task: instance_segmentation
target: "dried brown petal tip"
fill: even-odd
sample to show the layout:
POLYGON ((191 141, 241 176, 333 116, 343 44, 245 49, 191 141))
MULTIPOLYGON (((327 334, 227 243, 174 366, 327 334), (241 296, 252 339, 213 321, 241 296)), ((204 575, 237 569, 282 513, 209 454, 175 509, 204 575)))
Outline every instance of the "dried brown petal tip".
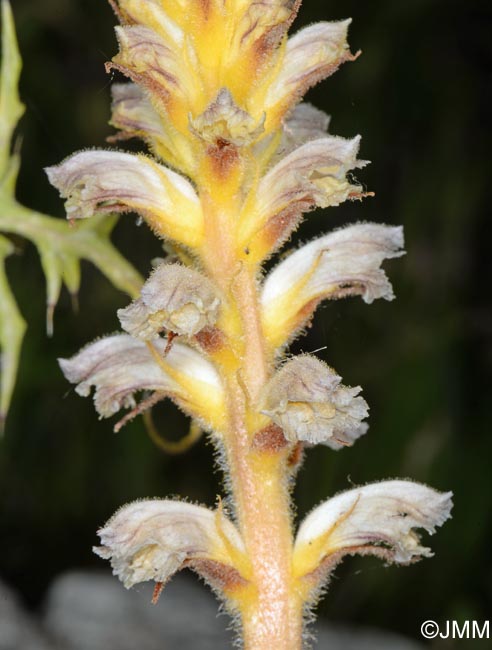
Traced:
POLYGON ((367 431, 367 425, 361 421, 368 416, 368 406, 363 398, 357 396, 361 389, 346 387, 341 384, 341 378, 328 366, 314 357, 306 355, 295 358, 288 362, 279 370, 266 387, 262 403, 262 412, 272 418, 274 422, 282 428, 287 438, 292 442, 303 441, 314 444, 323 443, 335 449, 350 445, 367 431))
POLYGON ((143 286, 140 298, 134 301, 127 307, 117 312, 123 329, 133 336, 145 340, 152 340, 161 330, 166 329, 180 335, 193 336, 206 327, 213 325, 217 318, 220 301, 211 282, 197 271, 179 264, 169 264, 163 263, 156 268, 143 286))

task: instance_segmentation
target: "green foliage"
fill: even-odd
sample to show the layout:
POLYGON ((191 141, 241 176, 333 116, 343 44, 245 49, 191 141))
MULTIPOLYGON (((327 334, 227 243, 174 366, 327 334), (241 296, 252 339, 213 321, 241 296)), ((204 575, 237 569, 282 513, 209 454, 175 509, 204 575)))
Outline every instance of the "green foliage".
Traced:
MULTIPOLYGON (((2 56, 0 86, 0 231, 7 234, 20 236, 31 241, 37 247, 47 286, 47 331, 50 336, 53 330, 53 313, 64 284, 74 297, 80 287, 80 263, 83 258, 95 264, 116 287, 132 296, 137 295, 142 279, 131 265, 112 245, 109 239, 117 217, 101 215, 80 226, 73 227, 68 223, 27 208, 18 203, 15 197, 16 182, 20 164, 20 147, 16 146, 11 150, 14 132, 25 109, 19 98, 18 86, 21 69, 21 59, 17 42, 11 8, 8 0, 3 0, 1 8, 2 18, 2 56)), ((19 364, 20 352, 26 326, 10 288, 5 268, 5 259, 16 250, 9 239, 0 237, 0 348, 2 352, 0 395, 0 425, 3 426, 11 400, 19 364)))

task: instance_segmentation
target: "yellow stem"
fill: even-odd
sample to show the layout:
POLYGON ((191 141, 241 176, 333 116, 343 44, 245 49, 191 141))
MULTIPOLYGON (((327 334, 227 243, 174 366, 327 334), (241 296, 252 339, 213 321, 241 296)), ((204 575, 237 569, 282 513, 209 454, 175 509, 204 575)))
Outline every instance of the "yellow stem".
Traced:
POLYGON ((230 342, 237 364, 226 363, 222 369, 228 397, 228 424, 224 442, 228 472, 237 521, 244 541, 251 568, 251 587, 243 591, 235 603, 241 613, 245 650, 300 650, 302 643, 302 600, 295 588, 292 567, 293 534, 287 466, 289 449, 255 449, 252 444, 258 419, 256 403, 259 394, 272 371, 271 363, 267 358, 265 340, 262 331, 256 283, 256 268, 250 268, 236 257, 233 242, 234 215, 215 205, 210 196, 207 213, 207 241, 203 256, 207 271, 227 296, 232 311, 237 315, 234 337, 230 342))

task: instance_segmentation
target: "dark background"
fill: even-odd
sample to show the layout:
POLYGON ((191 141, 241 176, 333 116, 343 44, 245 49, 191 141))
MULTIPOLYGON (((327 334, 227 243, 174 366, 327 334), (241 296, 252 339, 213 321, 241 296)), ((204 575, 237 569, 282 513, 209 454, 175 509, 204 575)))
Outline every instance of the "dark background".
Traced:
MULTIPOLYGON (((303 239, 342 224, 364 219, 404 225, 408 256, 386 264, 398 300, 367 305, 358 299, 323 304, 308 335, 297 342, 293 350, 315 351, 337 369, 348 385, 362 385, 371 409, 370 432, 352 448, 336 453, 321 447, 311 450, 300 473, 296 497, 300 515, 329 495, 353 485, 385 478, 409 477, 455 493, 454 518, 430 541, 437 557, 406 568, 384 567, 375 559, 349 559, 339 568, 320 610, 332 621, 374 625, 419 638, 420 623, 427 619, 487 619, 491 613, 492 460, 490 368, 492 363, 490 294, 489 237, 491 54, 492 7, 490 2, 441 0, 306 1, 296 25, 323 19, 354 18, 350 38, 353 51, 363 49, 363 56, 309 93, 308 99, 332 115, 331 132, 343 136, 363 135, 362 156, 374 162, 357 176, 377 197, 310 215, 297 235, 303 239)), ((27 604, 36 608, 52 578, 69 567, 106 568, 91 552, 96 530, 120 504, 141 497, 180 494, 212 505, 222 488, 210 445, 203 441, 183 457, 166 457, 152 444, 139 420, 113 435, 111 421, 98 421, 90 399, 80 399, 62 377, 55 358, 73 354, 87 341, 118 328, 115 310, 128 301, 88 264, 84 269, 79 313, 73 314, 68 296, 64 295, 56 311, 54 339, 47 339, 44 332, 44 281, 35 249, 27 243, 21 255, 9 259, 8 272, 22 311, 29 323, 17 388, 0 453, 0 575, 22 593, 27 604)), ((80 148, 103 145, 109 128, 109 80, 102 65, 116 52, 112 13, 103 0, 13 0, 13 6, 24 64, 21 93, 28 110, 19 127, 23 135, 23 164, 17 196, 26 204, 62 218, 64 206, 41 170, 80 148)), ((147 273, 150 258, 160 254, 159 243, 129 215, 116 228, 114 240, 143 273, 147 273)), ((169 437, 183 433, 187 422, 170 403, 160 408, 159 419, 169 437)))

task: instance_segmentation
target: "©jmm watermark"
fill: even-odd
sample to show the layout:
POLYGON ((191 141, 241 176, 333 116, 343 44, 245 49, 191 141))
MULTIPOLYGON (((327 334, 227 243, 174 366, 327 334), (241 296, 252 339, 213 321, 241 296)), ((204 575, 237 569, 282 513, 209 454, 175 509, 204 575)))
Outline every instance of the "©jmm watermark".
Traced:
POLYGON ((424 638, 429 639, 434 639, 438 637, 444 639, 490 639, 490 621, 469 621, 459 622, 455 620, 449 620, 439 623, 432 620, 428 620, 421 624, 421 633, 424 638))

